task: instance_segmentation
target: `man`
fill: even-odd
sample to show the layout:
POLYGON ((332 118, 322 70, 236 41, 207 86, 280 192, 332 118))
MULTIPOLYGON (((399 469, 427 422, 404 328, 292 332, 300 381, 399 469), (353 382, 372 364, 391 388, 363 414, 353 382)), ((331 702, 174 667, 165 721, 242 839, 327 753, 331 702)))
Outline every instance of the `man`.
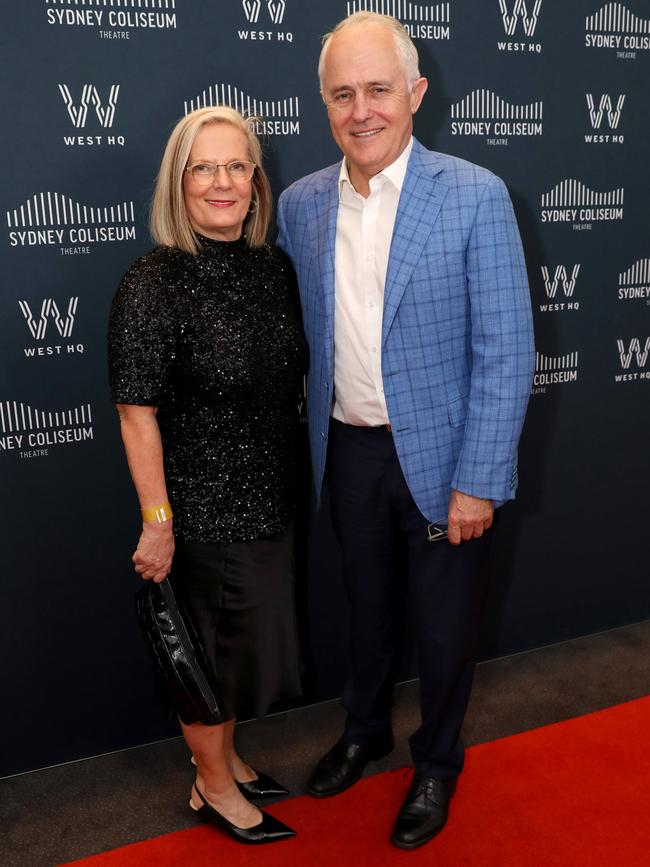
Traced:
POLYGON ((524 260, 513 210, 504 184, 487 170, 426 149, 412 138, 412 121, 428 86, 419 73, 417 50, 396 19, 362 11, 343 21, 325 38, 318 72, 333 137, 344 154, 343 162, 302 179, 282 194, 278 209, 279 243, 293 260, 298 276, 311 357, 307 399, 312 457, 317 493, 321 491, 327 464, 334 527, 340 541, 352 615, 351 670, 343 699, 347 719, 343 736, 317 766, 307 785, 312 796, 325 797, 344 791, 361 777, 365 765, 392 750, 390 711, 393 680, 393 595, 408 588, 413 630, 418 649, 422 724, 409 740, 416 771, 390 837, 396 846, 409 849, 423 845, 442 829, 464 754, 459 735, 471 688, 474 649, 485 582, 486 532, 492 524, 494 508, 515 495, 516 452, 534 368, 530 304, 524 260))

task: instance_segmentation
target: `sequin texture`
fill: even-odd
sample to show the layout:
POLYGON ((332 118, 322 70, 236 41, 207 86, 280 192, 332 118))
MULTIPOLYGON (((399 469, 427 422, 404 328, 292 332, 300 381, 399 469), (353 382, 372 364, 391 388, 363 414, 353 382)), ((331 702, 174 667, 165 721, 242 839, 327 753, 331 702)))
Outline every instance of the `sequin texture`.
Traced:
POLYGON ((196 542, 228 542, 249 540, 275 534, 287 525, 293 507, 298 387, 307 366, 307 350, 301 320, 295 276, 288 258, 275 246, 249 248, 244 241, 220 242, 200 237, 201 251, 194 256, 173 248, 156 248, 137 261, 124 276, 112 304, 109 327, 109 369, 112 399, 116 403, 155 406, 163 444, 165 473, 177 536, 196 542))

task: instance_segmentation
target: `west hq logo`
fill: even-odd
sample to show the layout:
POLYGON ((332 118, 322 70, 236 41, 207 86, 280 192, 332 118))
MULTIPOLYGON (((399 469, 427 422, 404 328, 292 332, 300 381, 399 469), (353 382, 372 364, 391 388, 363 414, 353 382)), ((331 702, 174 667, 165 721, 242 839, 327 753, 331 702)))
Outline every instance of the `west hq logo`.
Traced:
POLYGON ((450 2, 441 2, 431 5, 426 5, 414 3, 407 0, 348 0, 347 5, 347 12, 348 16, 360 11, 368 11, 382 14, 386 14, 398 19, 412 38, 441 41, 450 39, 450 2))
MULTIPOLYGON (((68 85, 59 83, 58 87, 72 125, 78 130, 84 130, 87 134, 93 126, 105 129, 112 128, 114 121, 120 88, 120 84, 113 84, 105 95, 101 96, 97 87, 92 84, 84 84, 75 98, 68 85)), ((62 138, 67 146, 79 145, 84 146, 90 146, 103 144, 124 146, 125 142, 124 136, 118 135, 83 134, 83 135, 66 135, 62 138)))
POLYGON ((650 258, 643 258, 638 260, 627 269, 619 273, 618 278, 618 299, 623 301, 638 300, 645 300, 647 304, 650 304, 650 258))
POLYGON ((487 145, 508 145, 510 138, 541 136, 543 132, 543 103, 539 101, 523 105, 516 105, 505 101, 490 90, 477 89, 451 107, 451 135, 474 136, 485 136, 487 145))
POLYGON ((575 351, 564 355, 556 356, 548 356, 536 351, 536 367, 533 382, 533 393, 545 393, 547 386, 559 384, 576 382, 578 378, 578 365, 579 361, 578 352, 575 351))
POLYGON ((566 179, 558 184, 550 191, 541 195, 541 222, 546 223, 573 223, 573 229, 591 229, 594 222, 623 220, 624 188, 618 188, 608 192, 593 191, 576 179, 566 179))
MULTIPOLYGON (((507 37, 523 36, 528 40, 532 40, 536 29, 542 5, 542 0, 498 0, 503 26, 507 37)), ((542 43, 530 41, 515 41, 509 39, 505 41, 498 41, 497 46, 500 51, 529 52, 542 53, 542 43)))
MULTIPOLYGON (((271 21, 276 24, 281 24, 283 20, 286 8, 286 4, 285 0, 268 0, 265 4, 271 21)), ((243 7, 248 21, 251 23, 258 23, 262 4, 261 0, 242 0, 243 7)))
POLYGON ((26 357, 30 358, 45 357, 55 357, 75 353, 83 353, 84 348, 83 344, 69 342, 61 343, 57 341, 45 343, 47 337, 52 335, 52 331, 56 330, 60 338, 67 341, 71 338, 75 321, 79 298, 75 296, 69 298, 67 306, 61 312, 55 300, 51 298, 42 299, 40 306, 34 308, 25 300, 20 300, 18 304, 26 322, 28 329, 37 345, 25 347, 23 351, 26 357))
POLYGON ((100 124, 105 128, 112 127, 115 115, 116 104, 121 85, 115 84, 111 86, 105 106, 96 87, 91 84, 85 84, 82 89, 79 102, 75 103, 67 84, 59 84, 59 89, 73 125, 78 128, 84 128, 87 120, 89 105, 93 106, 100 124))
POLYGON ((224 105, 235 109, 246 116, 255 118, 255 129, 258 134, 279 135, 296 135, 300 133, 300 111, 298 96, 275 100, 263 100, 251 97, 243 91, 230 84, 215 83, 204 90, 194 98, 184 103, 185 114, 202 107, 224 105))
POLYGON ((613 143, 624 144, 624 135, 617 132, 619 125, 622 111, 626 97, 625 93, 613 98, 608 94, 602 94, 598 100, 593 94, 587 93, 586 98, 588 115, 593 132, 585 135, 585 143, 591 144, 598 143, 613 143))
POLYGON ((92 244, 131 240, 136 238, 133 201, 125 201, 111 206, 99 207, 83 205, 60 193, 42 192, 36 194, 17 207, 6 212, 10 247, 59 246, 62 255, 85 253, 90 253, 92 244))
POLYGON ((581 265, 577 264, 567 267, 561 264, 556 266, 553 275, 547 266, 541 266, 542 279, 546 295, 546 302, 539 305, 540 312, 551 312, 578 311, 580 302, 574 299, 574 292, 581 265))
POLYGON ((176 29, 177 24, 175 8, 177 0, 45 0, 47 23, 54 25, 93 29, 103 39, 131 39, 131 30, 159 30, 176 29))
POLYGON ((617 339, 617 347, 621 370, 626 372, 615 375, 614 379, 616 383, 628 382, 640 380, 650 380, 650 369, 645 370, 650 353, 650 337, 640 338, 634 337, 630 339, 617 339))
POLYGON ((256 25, 256 29, 238 29, 239 40, 256 41, 284 41, 289 42, 293 41, 293 32, 278 30, 277 27, 283 23, 287 5, 286 0, 241 0, 241 6, 248 24, 256 25), (266 27, 272 27, 272 29, 261 29, 266 27))
POLYGON ((0 401, 0 453, 18 452, 21 459, 49 455, 49 447, 60 445, 79 443, 94 438, 91 407, 88 403, 72 409, 53 411, 41 410, 14 400, 0 401))
POLYGON ((636 59, 636 51, 650 50, 650 20, 641 18, 633 13, 623 4, 619 2, 611 2, 606 4, 593 14, 586 17, 585 22, 585 47, 590 48, 604 48, 616 51, 616 56, 621 59, 636 59))

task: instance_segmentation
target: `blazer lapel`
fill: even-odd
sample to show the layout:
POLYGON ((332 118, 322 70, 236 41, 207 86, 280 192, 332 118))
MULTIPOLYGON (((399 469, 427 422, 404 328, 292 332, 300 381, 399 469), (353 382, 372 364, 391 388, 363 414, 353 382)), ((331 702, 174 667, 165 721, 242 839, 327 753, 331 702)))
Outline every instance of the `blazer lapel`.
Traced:
POLYGON ((336 225, 339 199, 338 195, 337 172, 336 177, 315 191, 314 197, 310 204, 310 215, 309 228, 311 240, 311 249, 316 251, 316 276, 323 304, 326 340, 325 345, 329 359, 333 358, 334 313, 335 273, 334 269, 336 225))
POLYGON ((443 201, 448 191, 441 175, 442 169, 431 162, 432 155, 415 141, 414 147, 404 181, 398 207, 393 233, 386 277, 382 331, 382 345, 384 345, 408 282, 437 219, 443 201))

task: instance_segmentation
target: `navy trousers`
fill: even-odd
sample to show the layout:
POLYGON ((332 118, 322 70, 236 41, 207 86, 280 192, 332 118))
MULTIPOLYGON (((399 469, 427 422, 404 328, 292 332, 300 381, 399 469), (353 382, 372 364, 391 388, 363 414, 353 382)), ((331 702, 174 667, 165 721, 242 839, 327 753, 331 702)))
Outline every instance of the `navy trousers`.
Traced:
POLYGON ((490 533, 453 547, 447 540, 428 542, 428 521, 416 506, 402 474, 391 433, 384 428, 357 427, 331 421, 328 467, 333 524, 342 549, 344 573, 351 609, 351 667, 342 702, 347 713, 345 738, 360 745, 390 730, 395 650, 395 614, 397 597, 408 594, 409 623, 417 645, 420 686, 421 725, 409 740, 414 766, 425 775, 447 780, 462 771, 464 751, 459 735, 471 690, 474 668, 474 655, 487 574, 486 562, 490 533))

